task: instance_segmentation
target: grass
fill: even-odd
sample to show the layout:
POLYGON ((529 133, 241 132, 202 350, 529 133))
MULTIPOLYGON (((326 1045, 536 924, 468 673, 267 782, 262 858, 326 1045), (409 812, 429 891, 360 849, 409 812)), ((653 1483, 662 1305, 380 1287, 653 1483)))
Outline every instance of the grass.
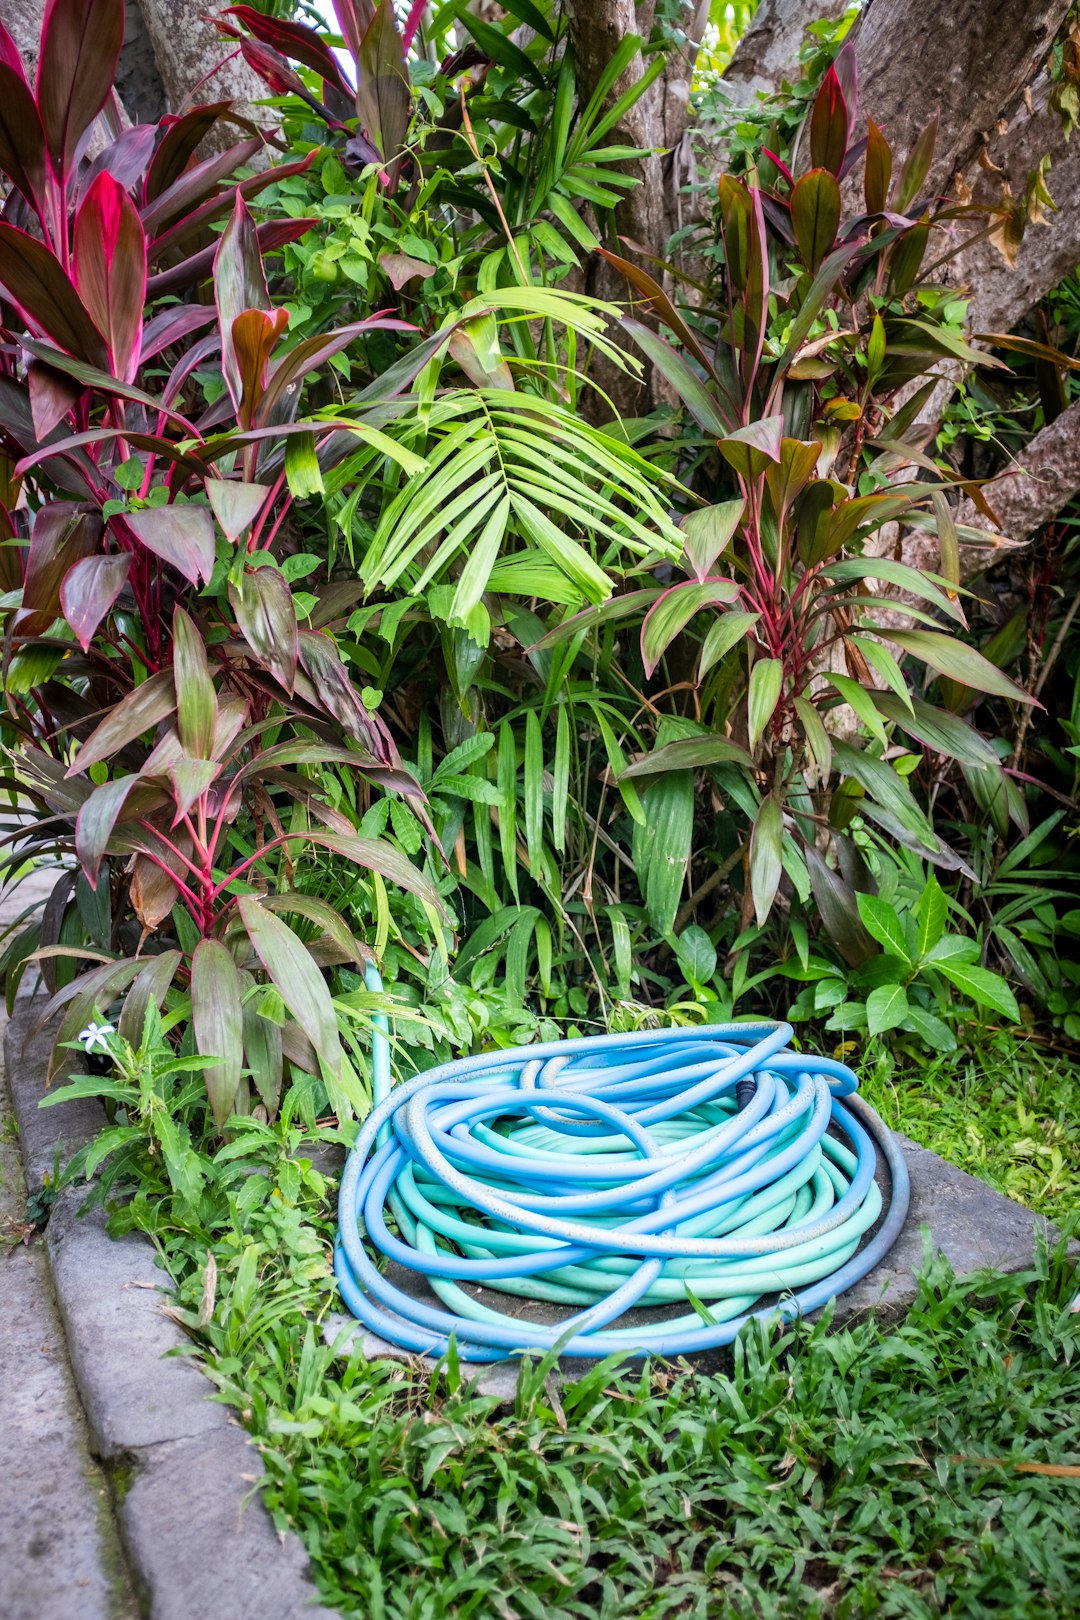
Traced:
MULTIPOLYGON (((219 1359, 214 1376, 254 1430, 266 1462, 265 1499, 280 1528, 297 1530, 310 1553, 323 1600, 343 1613, 381 1620, 720 1620, 825 1620, 1080 1616, 1080 1317, 1070 1309, 1078 1287, 1070 1266, 1044 1255, 1029 1276, 958 1281, 940 1263, 929 1267, 916 1307, 896 1329, 755 1328, 742 1336, 727 1373, 707 1376, 679 1367, 603 1367, 557 1392, 541 1365, 523 1370, 512 1411, 473 1391, 468 1369, 449 1366, 434 1380, 401 1366, 335 1358, 311 1327, 293 1320, 268 1329, 255 1354, 219 1359)), ((969 1057, 942 1059, 916 1071, 883 1058, 872 1064, 864 1089, 893 1125, 1059 1221, 1077 1207, 1080 1071, 1033 1045, 1002 1039, 969 1057)))
POLYGON ((1080 1212, 1080 1062, 1030 1039, 1001 1036, 969 1052, 938 1057, 917 1066, 897 1060, 883 1051, 863 1069, 861 1091, 890 1126, 1055 1222, 1080 1212))
POLYGON ((657 1620, 661 1617, 796 1617, 1067 1616, 1080 1613, 1079 1477, 1054 1477, 1054 1466, 1080 1463, 1080 1319, 1067 1309, 1074 1283, 1046 1257, 1037 1274, 994 1283, 959 1283, 939 1267, 929 1274, 916 1307, 898 1330, 751 1330, 741 1337, 729 1376, 703 1376, 667 1368, 617 1374, 603 1367, 557 1394, 541 1367, 524 1371, 512 1413, 473 1392, 454 1368, 433 1384, 406 1370, 354 1359, 342 1372, 311 1337, 299 1383, 313 1392, 270 1420, 262 1436, 267 1501, 280 1527, 299 1530, 311 1554, 324 1602, 372 1620, 520 1620, 657 1620), (1049 1467, 1046 1473, 1017 1471, 1017 1462, 1049 1467))
MULTIPOLYGON (((297 1531, 309 1552, 323 1602, 345 1614, 387 1620, 806 1620, 1080 1617, 1080 1323, 1073 1266, 1044 1252, 1028 1276, 956 1280, 940 1263, 929 1264, 916 1305, 898 1328, 753 1325, 720 1374, 667 1365, 608 1365, 557 1391, 543 1365, 524 1365, 510 1410, 479 1394, 453 1362, 432 1379, 414 1367, 343 1358, 321 1341, 321 1321, 336 1302, 328 1264, 334 1219, 327 1181, 301 1154, 298 1130, 255 1166, 222 1152, 212 1166, 201 1220, 171 1199, 157 1154, 143 1160, 139 1193, 118 1218, 152 1232, 178 1284, 178 1310, 202 1342, 207 1370, 255 1437, 265 1464, 264 1497, 280 1529, 297 1531)), ((894 1125, 1060 1221, 1076 1206, 1080 1072, 1034 1045, 1004 1040, 916 1069, 883 1058, 870 1064, 865 1089, 894 1125)))

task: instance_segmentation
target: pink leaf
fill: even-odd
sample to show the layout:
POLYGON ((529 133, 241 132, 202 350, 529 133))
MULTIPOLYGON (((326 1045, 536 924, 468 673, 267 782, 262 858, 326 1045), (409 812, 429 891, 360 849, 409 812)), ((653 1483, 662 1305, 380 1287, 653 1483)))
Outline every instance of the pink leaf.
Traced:
POLYGON ((81 137, 103 107, 114 84, 124 29, 124 8, 115 0, 49 0, 44 15, 37 80, 37 100, 52 160, 59 175, 70 172, 81 137))
POLYGON ((112 175, 104 171, 97 177, 77 212, 74 234, 75 281, 80 294, 97 327, 105 334, 111 357, 111 370, 125 383, 133 382, 138 367, 147 276, 146 244, 142 225, 133 203, 112 175))
POLYGON ((213 570, 216 546, 213 522, 208 508, 192 504, 155 507, 129 513, 113 522, 121 522, 139 542, 178 570, 194 585, 208 581, 213 570))
POLYGON ((128 553, 84 557, 67 571, 60 588, 60 604, 65 618, 83 649, 87 650, 98 627, 118 597, 127 579, 132 559, 128 553))

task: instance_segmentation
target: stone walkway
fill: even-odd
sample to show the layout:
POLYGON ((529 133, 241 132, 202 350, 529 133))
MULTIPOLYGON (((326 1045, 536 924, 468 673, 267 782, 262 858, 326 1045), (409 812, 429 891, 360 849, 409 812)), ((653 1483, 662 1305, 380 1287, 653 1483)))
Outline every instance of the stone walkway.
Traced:
POLYGON ((0 1614, 7 1620, 132 1620, 139 1613, 132 1596, 112 1514, 106 1478, 90 1457, 83 1414, 72 1385, 63 1332, 56 1311, 41 1237, 24 1240, 26 1194, 6 1086, 0 1083, 0 1614))

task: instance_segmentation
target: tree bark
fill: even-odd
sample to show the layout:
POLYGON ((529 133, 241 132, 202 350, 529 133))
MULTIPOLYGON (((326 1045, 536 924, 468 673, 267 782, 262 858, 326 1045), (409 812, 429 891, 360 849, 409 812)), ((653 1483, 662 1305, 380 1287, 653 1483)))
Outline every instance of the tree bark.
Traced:
POLYGON ((1045 63, 1055 35, 1069 9, 1068 0, 1001 0, 989 7, 984 0, 948 0, 948 4, 935 4, 930 0, 873 0, 852 30, 859 71, 859 106, 883 129, 898 160, 905 157, 936 110, 940 113, 940 124, 926 192, 947 190, 953 175, 966 169, 1001 117, 1008 118, 1045 63))
MULTIPOLYGON (((609 144, 625 144, 645 151, 647 155, 620 166, 638 182, 622 199, 615 210, 615 233, 659 256, 665 255, 669 238, 679 222, 679 172, 682 146, 687 126, 690 82, 698 43, 707 18, 707 7, 696 0, 683 0, 677 23, 689 41, 683 49, 670 52, 667 69, 634 105, 607 138, 609 144)), ((647 39, 653 23, 653 0, 635 6, 634 0, 568 0, 567 21, 577 69, 579 101, 587 102, 620 41, 632 33, 647 39)), ((649 388, 596 355, 591 375, 622 416, 637 416, 649 408, 649 388)), ((626 299, 626 280, 597 254, 586 268, 585 290, 593 296, 614 302, 626 299)), ((646 67, 639 53, 613 89, 610 100, 615 100, 640 79, 646 67)), ((607 244, 616 252, 627 252, 618 239, 607 244)))
MULTIPOLYGON (((236 112, 267 129, 277 121, 273 110, 254 105, 267 96, 266 86, 235 50, 235 44, 222 38, 203 14, 203 7, 188 0, 138 0, 168 109, 177 114, 189 106, 232 99, 236 112)), ((208 139, 207 146, 230 144, 236 134, 226 128, 219 137, 216 131, 208 139)))
POLYGON ((847 0, 761 0, 751 22, 723 76, 724 88, 730 86, 732 105, 749 105, 758 93, 772 94, 778 91, 785 80, 794 81, 799 75, 799 53, 809 26, 818 21, 838 19, 846 9, 847 0))

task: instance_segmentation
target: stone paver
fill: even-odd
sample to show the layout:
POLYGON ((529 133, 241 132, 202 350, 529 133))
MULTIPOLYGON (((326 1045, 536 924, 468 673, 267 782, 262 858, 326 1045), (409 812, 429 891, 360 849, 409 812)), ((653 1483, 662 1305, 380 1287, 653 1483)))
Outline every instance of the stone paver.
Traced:
MULTIPOLYGON (((157 1268, 150 1242, 134 1234, 115 1242, 106 1236, 101 1212, 79 1215, 82 1193, 74 1187, 61 1193, 51 1211, 46 1246, 68 1354, 85 1415, 91 1451, 115 1471, 115 1517, 140 1599, 140 1614, 155 1620, 334 1620, 331 1611, 318 1606, 305 1552, 296 1537, 279 1537, 253 1486, 262 1471, 259 1454, 190 1359, 167 1353, 188 1348, 189 1340, 162 1310, 166 1276, 157 1268)), ((65 1157, 104 1125, 104 1113, 91 1101, 38 1110, 49 1040, 49 1031, 33 1031, 40 1004, 21 1000, 4 1035, 12 1099, 27 1173, 35 1180, 52 1165, 56 1136, 62 1137, 65 1157)), ((98 1610, 72 1606, 55 1614, 61 1620, 98 1620, 98 1610)), ((17 1620, 39 1620, 38 1611, 29 1610, 17 1620)), ((0 1620, 13 1619, 0 1600, 0 1620)))
POLYGON ((27 1198, 6 1091, 0 1080, 0 1614, 7 1620, 133 1620, 137 1614, 112 1514, 106 1477, 91 1457, 83 1414, 71 1382, 42 1239, 20 1240, 27 1198))

